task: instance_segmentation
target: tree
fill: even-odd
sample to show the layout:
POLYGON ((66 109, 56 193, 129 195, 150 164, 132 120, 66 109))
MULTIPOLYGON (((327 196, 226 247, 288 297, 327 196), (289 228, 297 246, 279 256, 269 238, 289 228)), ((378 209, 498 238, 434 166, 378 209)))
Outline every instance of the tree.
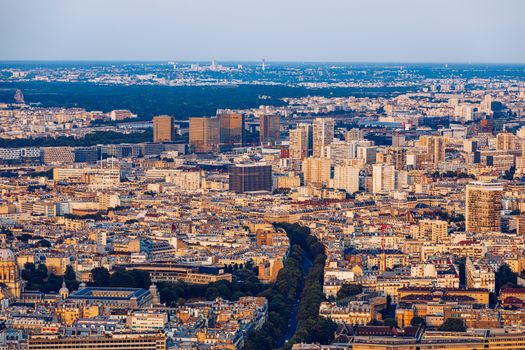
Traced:
POLYGON ((79 283, 76 279, 76 274, 72 266, 68 265, 64 274, 63 279, 66 284, 67 287, 70 291, 78 289, 79 283))
POLYGON ((337 295, 337 299, 344 299, 348 297, 354 296, 359 294, 362 293, 363 289, 361 285, 351 284, 343 284, 341 288, 338 292, 337 295))
POLYGON ((219 292, 218 292, 217 288, 213 287, 211 287, 207 289, 206 294, 206 299, 210 301, 214 300, 219 296, 219 292))
POLYGON ((132 288, 136 287, 136 282, 134 276, 130 271, 122 270, 117 270, 117 271, 113 273, 110 277, 109 282, 109 286, 114 287, 125 287, 132 288))
POLYGON ((39 245, 42 247, 47 248, 51 247, 51 243, 47 240, 46 239, 42 239, 39 241, 39 245))
POLYGON ((495 274, 495 289, 497 294, 499 295, 500 288, 506 285, 515 285, 517 282, 517 274, 511 270, 511 269, 508 264, 504 263, 504 264, 500 265, 498 269, 495 274))
POLYGON ((76 274, 72 266, 70 265, 68 265, 64 274, 64 280, 68 281, 75 280, 76 280, 76 274))
POLYGON ((440 331, 449 331, 460 332, 464 332, 466 331, 466 327, 463 320, 459 318, 447 318, 445 322, 437 329, 440 331))
POLYGON ((102 267, 97 267, 99 268, 92 269, 91 272, 93 279, 93 286, 98 287, 107 287, 109 286, 110 276, 109 272, 106 268, 102 267))
POLYGON ((43 279, 47 278, 48 276, 48 270, 46 265, 44 264, 39 264, 36 270, 36 274, 43 279))
POLYGON ((132 270, 131 273, 133 276, 135 283, 134 287, 139 288, 148 289, 151 284, 151 280, 150 277, 149 272, 140 270, 132 270))

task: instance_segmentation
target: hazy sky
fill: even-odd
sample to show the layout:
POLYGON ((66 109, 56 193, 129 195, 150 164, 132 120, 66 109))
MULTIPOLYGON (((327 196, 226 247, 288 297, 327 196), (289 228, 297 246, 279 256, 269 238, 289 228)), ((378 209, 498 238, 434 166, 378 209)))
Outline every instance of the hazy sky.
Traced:
POLYGON ((0 59, 164 60, 258 60, 264 57, 269 61, 336 61, 457 62, 506 62, 525 63, 525 0, 244 0, 0 0, 0 59))

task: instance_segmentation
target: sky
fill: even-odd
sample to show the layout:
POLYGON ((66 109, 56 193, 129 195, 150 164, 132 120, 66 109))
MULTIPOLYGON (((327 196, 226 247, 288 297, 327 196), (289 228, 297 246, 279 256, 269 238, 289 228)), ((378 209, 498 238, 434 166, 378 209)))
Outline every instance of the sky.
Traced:
POLYGON ((257 61, 264 58, 268 61, 394 62, 408 62, 525 63, 525 0, 243 0, 0 0, 0 60, 126 60, 183 61, 257 61))

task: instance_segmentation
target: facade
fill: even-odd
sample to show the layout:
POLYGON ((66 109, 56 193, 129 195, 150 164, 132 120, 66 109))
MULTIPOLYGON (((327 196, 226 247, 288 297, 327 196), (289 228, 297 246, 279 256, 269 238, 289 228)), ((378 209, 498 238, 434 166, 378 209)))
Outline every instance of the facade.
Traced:
POLYGON ((272 191, 272 166, 268 165, 250 164, 237 164, 239 165, 230 166, 229 171, 229 190, 238 193, 261 191, 272 191))
POLYGON ((74 162, 77 163, 97 163, 97 162, 100 158, 100 153, 98 147, 82 147, 78 148, 75 148, 74 152, 73 150, 74 156, 74 162))
POLYGON ((395 190, 396 186, 396 171, 394 165, 378 164, 374 164, 373 167, 373 172, 372 176, 373 186, 372 190, 374 194, 375 193, 389 192, 395 190))
POLYGON ((472 182, 466 186, 465 216, 466 226, 466 231, 476 233, 495 232, 499 232, 501 228, 502 192, 503 192, 502 184, 496 183, 472 182))
POLYGON ((328 184, 330 180, 331 170, 331 161, 329 158, 311 157, 307 157, 303 162, 303 170, 304 180, 305 184, 313 184, 317 185, 328 184))
POLYGON ((67 147, 46 147, 41 150, 41 156, 43 163, 48 164, 70 164, 74 162, 73 148, 67 147))
POLYGON ((359 191, 359 182, 360 168, 355 166, 347 165, 336 165, 334 168, 334 177, 332 183, 332 187, 336 189, 342 189, 349 193, 354 193, 359 191))
POLYGON ((419 223, 419 233, 418 238, 422 238, 431 241, 435 243, 442 243, 447 241, 448 231, 448 223, 443 220, 430 220, 421 220, 419 223))
POLYGON ((204 153, 218 151, 220 140, 220 128, 219 119, 217 118, 197 117, 199 118, 190 118, 189 131, 189 142, 194 152, 200 153, 204 153))
POLYGON ((245 140, 245 120, 242 114, 229 111, 221 111, 216 114, 219 120, 220 132, 220 141, 222 148, 227 150, 236 147, 243 147, 245 140))
POLYGON ((419 140, 420 146, 425 150, 425 154, 427 162, 432 164, 437 165, 445 160, 445 153, 446 145, 445 138, 441 136, 422 136, 419 140))
POLYGON ((316 118, 313 123, 313 157, 326 157, 326 152, 325 148, 334 140, 334 131, 335 123, 334 119, 330 118, 316 118))
POLYGON ((74 350, 111 350, 115 349, 128 350, 166 350, 166 335, 163 333, 115 333, 110 335, 79 336, 71 337, 61 337, 57 335, 40 335, 30 336, 27 342, 27 350, 59 350, 63 349, 74 350))
POLYGON ((262 115, 260 118, 260 141, 262 145, 273 145, 280 140, 280 116, 276 115, 262 115))
POLYGON ((290 139, 289 148, 289 157, 293 159, 297 159, 302 160, 308 156, 308 134, 306 128, 295 128, 297 129, 290 130, 290 134, 289 139, 290 139))
POLYGON ((165 115, 157 116, 153 118, 154 137, 153 140, 155 143, 162 142, 169 142, 173 141, 174 134, 174 130, 173 117, 165 115))

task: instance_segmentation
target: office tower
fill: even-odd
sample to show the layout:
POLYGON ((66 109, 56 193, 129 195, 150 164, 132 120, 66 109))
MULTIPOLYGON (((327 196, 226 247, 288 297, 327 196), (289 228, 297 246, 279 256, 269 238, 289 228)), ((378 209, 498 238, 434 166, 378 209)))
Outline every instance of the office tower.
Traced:
POLYGON ((334 137, 334 130, 335 124, 334 119, 330 118, 315 118, 313 125, 313 157, 326 157, 325 148, 333 141, 334 137))
POLYGON ((160 142, 169 142, 173 141, 174 132, 174 128, 173 119, 171 116, 163 115, 161 116, 157 116, 153 118, 154 136, 153 140, 155 143, 160 142))
POLYGON ((329 183, 331 175, 331 161, 329 158, 311 157, 307 157, 303 162, 303 170, 304 180, 305 184, 326 185, 329 183))
POLYGON ((334 177, 332 183, 332 188, 344 190, 349 193, 354 193, 359 191, 359 180, 360 168, 354 166, 343 164, 345 165, 336 165, 334 168, 334 177))
POLYGON ((420 147, 425 148, 426 157, 427 161, 435 165, 439 164, 441 162, 445 161, 445 157, 446 143, 444 138, 440 136, 420 136, 419 143, 420 147))
POLYGON ((236 147, 242 147, 244 144, 245 132, 244 130, 245 126, 244 115, 230 111, 220 111, 216 114, 219 120, 220 130, 220 143, 222 147, 227 150, 236 147))
POLYGON ((261 164, 237 164, 229 167, 229 190, 237 193, 241 193, 259 191, 272 191, 272 166, 261 164))
POLYGON ((517 149, 516 144, 516 136, 513 134, 509 132, 502 132, 497 134, 496 139, 496 149, 498 150, 509 151, 513 151, 517 149))
POLYGON ((501 228, 502 193, 503 189, 502 184, 496 183, 472 182, 466 186, 465 220, 466 222, 466 231, 475 233, 492 232, 494 231, 499 232, 501 228))
POLYGON ((289 157, 292 159, 305 159, 308 155, 308 138, 307 131, 303 128, 299 128, 290 130, 289 143, 289 157))
POLYGON ((280 116, 276 115, 264 115, 260 117, 260 141, 262 145, 274 145, 280 138, 280 116))
POLYGON ((97 147, 81 147, 79 148, 75 148, 73 152, 74 156, 74 162, 77 163, 95 163, 100 159, 100 155, 99 148, 97 147))
POLYGON ((218 151, 220 142, 220 131, 219 120, 218 118, 196 117, 189 118, 189 143, 193 151, 199 153, 214 152, 218 151))
POLYGON ((373 180, 373 193, 377 193, 388 192, 395 190, 396 186, 396 173, 395 169, 393 165, 379 164, 375 164, 373 167, 372 182, 373 180))
POLYGON ((345 135, 345 139, 346 141, 363 140, 364 138, 364 131, 357 128, 352 128, 352 129, 346 132, 345 135))
POLYGON ((448 223, 443 220, 431 220, 428 219, 419 221, 419 237, 417 238, 424 239, 430 241, 434 243, 442 243, 446 241, 448 236, 448 223))

